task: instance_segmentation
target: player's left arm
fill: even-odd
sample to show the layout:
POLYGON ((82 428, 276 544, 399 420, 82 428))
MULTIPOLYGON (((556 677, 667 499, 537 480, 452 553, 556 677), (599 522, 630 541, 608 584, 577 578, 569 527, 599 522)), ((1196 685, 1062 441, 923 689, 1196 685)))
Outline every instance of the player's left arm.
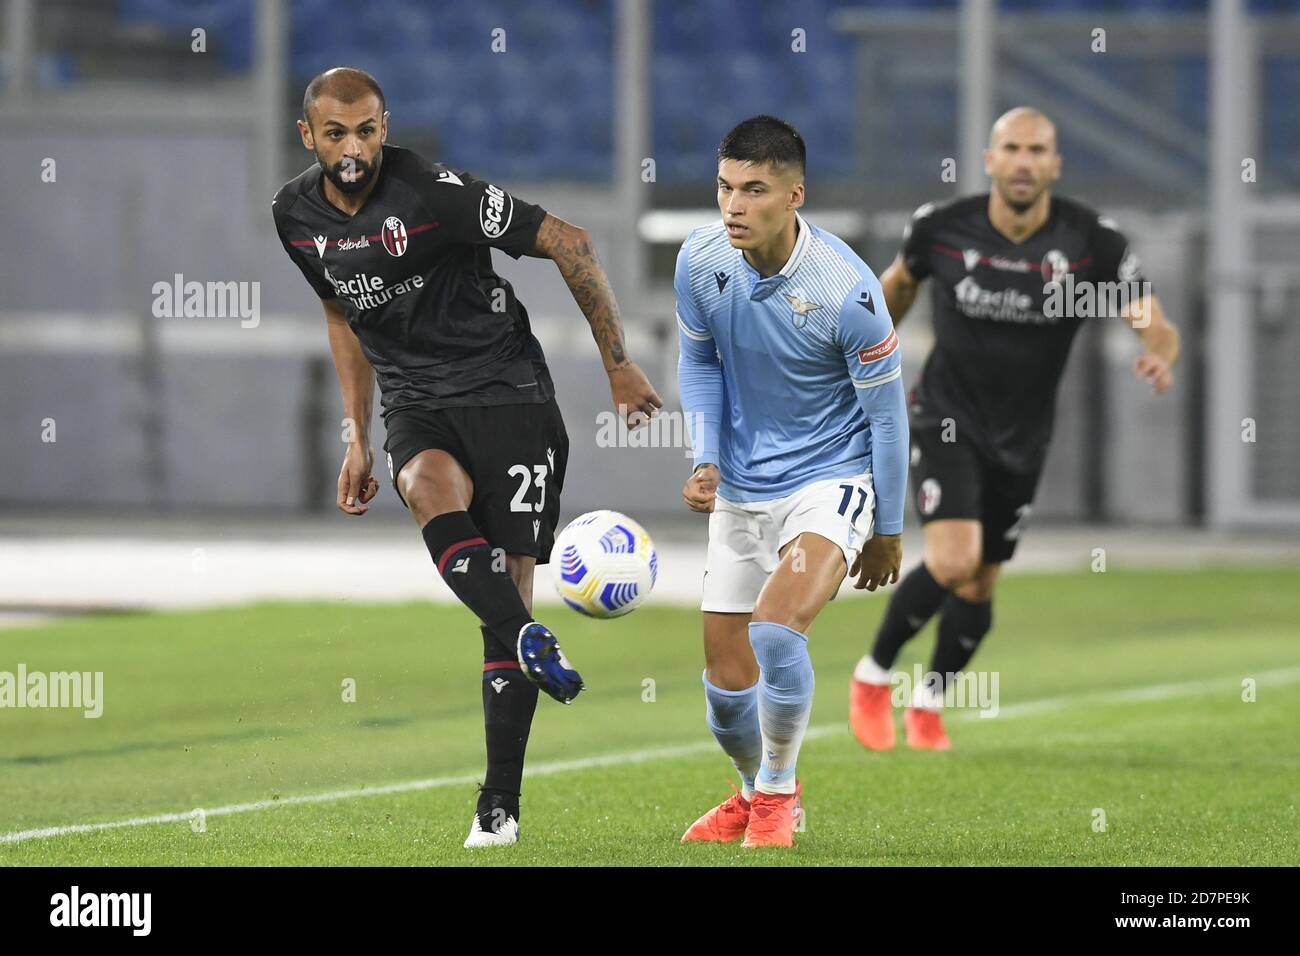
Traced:
POLYGON ((1158 300, 1143 273, 1141 263, 1126 238, 1113 221, 1099 216, 1092 237, 1100 281, 1121 283, 1126 294, 1120 316, 1142 339, 1143 351, 1134 364, 1134 375, 1150 383, 1153 394, 1160 394, 1173 384, 1172 369, 1179 355, 1180 339, 1177 329, 1165 316, 1158 300))
POLYGON ((590 325, 608 376, 613 400, 620 413, 630 420, 637 411, 651 417, 664 403, 642 370, 628 357, 619 309, 606 274, 597 258, 590 235, 586 230, 547 213, 538 229, 532 255, 553 260, 590 325))
POLYGON ((839 343, 860 404, 871 426, 872 475, 876 499, 875 530, 850 574, 859 576, 854 587, 871 590, 897 581, 902 559, 901 538, 908 462, 909 432, 905 392, 902 377, 902 357, 897 335, 887 309, 881 286, 874 276, 863 280, 849 293, 841 307, 838 324, 839 343), (862 291, 873 293, 863 298, 862 291))
POLYGON ((1172 369, 1177 361, 1180 351, 1180 338, 1178 330, 1165 316, 1158 299, 1154 294, 1146 294, 1134 302, 1130 301, 1121 313, 1121 317, 1132 327, 1142 340, 1143 350, 1135 362, 1134 371, 1136 376, 1147 381, 1151 386, 1153 394, 1159 394, 1169 388, 1173 383, 1172 369))
POLYGON ((605 272, 598 261, 588 231, 552 216, 539 206, 527 202, 467 172, 444 168, 435 176, 432 167, 420 181, 422 194, 437 213, 441 232, 451 240, 472 245, 488 245, 516 258, 527 256, 553 260, 590 325, 608 375, 614 402, 624 416, 651 415, 663 402, 640 368, 628 358, 619 310, 605 272))

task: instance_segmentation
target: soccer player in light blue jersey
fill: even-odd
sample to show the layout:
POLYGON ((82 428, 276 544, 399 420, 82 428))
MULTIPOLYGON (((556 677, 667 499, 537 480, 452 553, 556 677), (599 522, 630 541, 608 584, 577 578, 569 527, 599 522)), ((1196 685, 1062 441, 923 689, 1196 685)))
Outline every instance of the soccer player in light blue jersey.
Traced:
POLYGON ((702 610, 706 664, 704 679, 708 726, 741 775, 742 790, 692 824, 682 841, 730 841, 745 837, 744 846, 790 846, 804 819, 795 764, 810 716, 814 684, 807 634, 814 619, 850 574, 869 591, 898 579, 907 463, 908 430, 898 342, 877 277, 843 241, 802 219, 806 149, 792 125, 767 115, 744 120, 723 139, 718 151, 717 199, 722 219, 692 231, 678 256, 675 283, 680 349, 679 378, 682 404, 691 426, 695 468, 682 493, 691 510, 711 514, 702 610))

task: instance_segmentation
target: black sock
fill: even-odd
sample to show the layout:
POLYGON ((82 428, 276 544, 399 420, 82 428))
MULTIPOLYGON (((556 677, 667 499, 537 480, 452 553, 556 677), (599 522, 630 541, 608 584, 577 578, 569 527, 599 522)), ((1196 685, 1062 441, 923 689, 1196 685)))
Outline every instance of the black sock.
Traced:
POLYGON ((507 571, 503 557, 495 554, 466 511, 446 513, 433 518, 422 528, 422 535, 439 572, 458 599, 476 615, 502 646, 503 654, 493 659, 515 659, 519 631, 533 619, 526 609, 517 587, 507 571))
POLYGON ((991 602, 976 603, 967 601, 951 593, 943 605, 938 630, 938 638, 929 672, 941 674, 946 685, 948 675, 963 671, 973 656, 980 642, 989 631, 992 623, 991 602))
POLYGON ((538 697, 538 688, 523 675, 515 658, 502 659, 496 639, 485 626, 482 630, 484 641, 483 703, 487 758, 487 770, 478 801, 477 813, 483 829, 495 832, 509 815, 519 822, 520 812, 519 801, 525 752, 538 697))
POLYGON ((871 655, 876 664, 883 668, 890 668, 905 642, 915 635, 938 609, 949 592, 934 580, 923 561, 901 580, 890 601, 885 616, 878 630, 871 655))

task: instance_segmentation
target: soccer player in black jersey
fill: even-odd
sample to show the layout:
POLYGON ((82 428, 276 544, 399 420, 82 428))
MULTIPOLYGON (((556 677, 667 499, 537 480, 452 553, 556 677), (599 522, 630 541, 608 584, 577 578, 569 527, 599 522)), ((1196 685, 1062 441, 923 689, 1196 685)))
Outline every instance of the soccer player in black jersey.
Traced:
POLYGON ((932 278, 934 345, 909 399, 912 486, 924 530, 924 560, 905 577, 894 592, 870 653, 861 659, 852 679, 850 721, 859 740, 871 750, 888 750, 895 742, 889 671, 902 645, 939 612, 938 639, 928 674, 903 715, 908 744, 914 748, 949 749, 939 712, 947 676, 963 671, 992 624, 991 604, 1001 565, 1011 558, 1029 515, 1051 434, 1056 393, 1073 338, 1087 317, 1113 312, 1137 330, 1144 349, 1133 370, 1159 394, 1170 386, 1179 348, 1179 334, 1165 317, 1125 239, 1113 223, 1079 203, 1051 194, 1061 168, 1053 123, 1039 111, 1021 107, 1008 112, 994 124, 984 162, 994 188, 989 193, 918 208, 905 235, 903 249, 881 278, 888 309, 896 325, 908 313, 923 279, 932 278))
POLYGON ((457 597, 481 620, 484 651, 482 687, 488 766, 467 846, 513 844, 518 837, 520 775, 539 688, 566 704, 584 687, 549 630, 531 619, 534 566, 550 558, 569 444, 545 359, 512 286, 494 272, 490 250, 553 259, 590 324, 609 378, 614 405, 632 420, 653 414, 663 403, 640 368, 628 359, 617 304, 585 231, 468 174, 387 144, 388 120, 382 90, 368 73, 338 67, 314 78, 306 90, 298 131, 319 162, 279 190, 272 204, 276 225, 286 251, 321 299, 350 434, 337 489, 337 507, 349 515, 363 515, 378 490, 369 435, 375 379, 379 382, 390 478, 419 527, 438 571, 457 597))

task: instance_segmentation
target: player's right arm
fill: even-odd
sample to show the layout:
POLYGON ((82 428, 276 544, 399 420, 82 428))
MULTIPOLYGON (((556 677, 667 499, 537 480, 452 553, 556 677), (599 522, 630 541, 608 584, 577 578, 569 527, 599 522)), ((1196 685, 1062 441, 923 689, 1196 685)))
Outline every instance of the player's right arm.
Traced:
POLYGON ((369 428, 372 417, 375 378, 373 369, 361 348, 359 340, 347 322, 342 301, 337 299, 322 300, 330 348, 341 391, 346 428, 347 448, 338 481, 336 505, 345 513, 360 515, 368 511, 367 504, 377 493, 379 485, 372 475, 374 454, 369 442, 369 428))
POLYGON ((359 515, 367 511, 366 503, 377 494, 378 484, 371 474, 373 458, 368 435, 373 403, 374 373, 346 319, 343 304, 325 275, 318 274, 286 234, 288 225, 281 196, 277 195, 272 207, 278 235, 287 254, 319 297, 325 314, 330 348, 343 396, 345 418, 350 420, 348 447, 339 477, 336 504, 345 513, 359 515))
POLYGON ((927 204, 917 209, 905 230, 903 245, 895 259, 880 278, 887 309, 895 327, 900 324, 914 303, 919 292, 920 284, 929 273, 927 260, 930 243, 930 216, 933 204, 927 204))
POLYGON ((689 236, 678 255, 674 283, 680 354, 678 366, 679 391, 692 443, 695 467, 683 490, 683 497, 692 512, 713 512, 720 477, 719 462, 720 427, 723 411, 723 377, 714 339, 695 302, 689 286, 689 236))
POLYGON ((919 291, 920 283, 908 270, 903 255, 899 253, 880 279, 887 308, 895 327, 901 322, 914 303, 919 291))

